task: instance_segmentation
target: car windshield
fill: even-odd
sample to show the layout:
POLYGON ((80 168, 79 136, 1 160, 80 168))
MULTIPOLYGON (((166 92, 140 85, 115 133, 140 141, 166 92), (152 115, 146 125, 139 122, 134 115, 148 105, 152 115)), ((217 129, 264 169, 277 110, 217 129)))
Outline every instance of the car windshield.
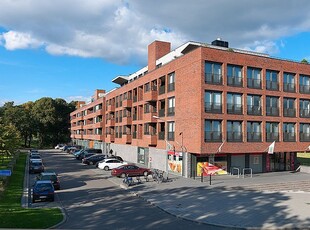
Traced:
POLYGON ((45 175, 41 177, 41 180, 46 180, 57 181, 57 179, 56 175, 45 175))
POLYGON ((40 159, 42 158, 38 155, 35 155, 31 156, 31 159, 40 159))
POLYGON ((37 184, 36 187, 37 190, 42 192, 43 191, 51 190, 52 189, 52 185, 50 184, 37 184))
POLYGON ((32 166, 42 166, 42 163, 40 162, 32 162, 32 166))

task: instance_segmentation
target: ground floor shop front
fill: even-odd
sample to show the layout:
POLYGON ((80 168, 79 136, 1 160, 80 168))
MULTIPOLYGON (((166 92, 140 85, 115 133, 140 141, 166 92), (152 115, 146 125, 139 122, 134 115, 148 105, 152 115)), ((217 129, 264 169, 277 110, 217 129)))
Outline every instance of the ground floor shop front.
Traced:
POLYGON ((212 175, 231 174, 240 174, 252 172, 253 173, 259 173, 281 171, 290 171, 295 170, 296 166, 296 162, 297 152, 276 152, 272 154, 264 153, 257 153, 235 154, 221 154, 201 155, 197 155, 191 154, 190 160, 191 158, 190 167, 191 165, 190 175, 191 177, 204 175, 204 176, 212 174, 212 175))

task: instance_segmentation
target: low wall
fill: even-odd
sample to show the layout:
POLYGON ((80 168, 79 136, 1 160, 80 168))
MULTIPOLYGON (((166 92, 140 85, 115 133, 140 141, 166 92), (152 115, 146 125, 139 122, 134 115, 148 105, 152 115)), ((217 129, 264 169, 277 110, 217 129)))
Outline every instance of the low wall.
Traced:
POLYGON ((310 173, 310 166, 306 166, 302 165, 301 166, 300 172, 309 173, 310 173))

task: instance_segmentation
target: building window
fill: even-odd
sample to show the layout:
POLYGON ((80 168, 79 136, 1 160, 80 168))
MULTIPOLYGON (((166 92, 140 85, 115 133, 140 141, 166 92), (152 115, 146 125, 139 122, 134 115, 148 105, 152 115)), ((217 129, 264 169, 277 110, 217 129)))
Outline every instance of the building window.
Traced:
POLYGON ((293 123, 283 123, 283 141, 286 142, 294 142, 296 141, 295 134, 295 124, 293 123))
POLYGON ((266 142, 280 141, 279 140, 279 123, 273 122, 266 122, 266 129, 265 127, 266 133, 266 142))
POLYGON ((172 98, 168 98, 168 107, 167 116, 174 116, 175 114, 175 97, 170 97, 172 98))
POLYGON ((299 89, 300 93, 303 93, 310 94, 310 76, 302 75, 300 75, 299 82, 299 89))
POLYGON ((148 130, 150 130, 150 126, 149 123, 145 123, 147 124, 144 124, 144 135, 150 135, 150 131, 148 130))
POLYGON ((302 99, 300 99, 299 108, 299 113, 300 117, 306 118, 310 118, 310 100, 302 99))
POLYGON ((242 126, 242 122, 240 121, 227 121, 227 142, 241 142, 243 141, 242 126))
POLYGON ((250 115, 262 115, 261 104, 261 96, 259 95, 247 95, 247 114, 250 115))
POLYGON ((299 138, 301 142, 309 142, 310 140, 310 124, 302 123, 300 125, 300 131, 299 138))
POLYGON ((295 100, 294 98, 283 98, 283 116, 288 117, 296 117, 295 100))
POLYGON ((149 92, 150 90, 150 82, 149 82, 145 84, 144 87, 144 92, 149 92))
POLYGON ((295 74, 289 73, 283 73, 283 91, 288 92, 296 92, 295 83, 295 74))
POLYGON ((222 64, 218 63, 210 62, 206 62, 205 65, 205 82, 208 84, 217 84, 221 85, 223 83, 222 78, 222 64))
POLYGON ((277 71, 267 70, 266 73, 266 89, 271 90, 277 90, 275 91, 279 90, 278 71, 277 73, 277 71))
POLYGON ((242 96, 242 94, 231 93, 227 93, 227 113, 230 114, 243 114, 242 96))
POLYGON ((173 72, 172 74, 171 72, 168 76, 168 92, 174 91, 175 89, 175 73, 173 72))
POLYGON ((205 139, 204 137, 205 142, 222 142, 222 128, 221 121, 215 120, 205 120, 205 139))
POLYGON ((206 91, 205 94, 205 99, 204 97, 205 103, 205 112, 210 113, 222 113, 222 93, 220 92, 210 91, 206 91))
POLYGON ((266 96, 266 115, 269 116, 279 116, 279 98, 277 97, 266 96))
POLYGON ((261 142, 261 123, 259 122, 247 122, 247 141, 250 142, 261 142))
POLYGON ((242 67, 241 66, 231 65, 227 65, 227 85, 232 86, 242 87, 243 85, 242 67))
POLYGON ((167 122, 168 126, 168 140, 170 141, 174 141, 175 131, 175 122, 167 122))
POLYGON ((252 88, 261 89, 261 69, 254 68, 250 67, 248 67, 247 70, 247 84, 248 88, 252 88))

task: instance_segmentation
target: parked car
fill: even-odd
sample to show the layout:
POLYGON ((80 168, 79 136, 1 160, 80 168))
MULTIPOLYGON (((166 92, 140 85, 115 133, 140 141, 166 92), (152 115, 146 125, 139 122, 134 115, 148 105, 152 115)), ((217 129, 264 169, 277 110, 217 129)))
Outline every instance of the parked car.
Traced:
POLYGON ((39 151, 35 149, 33 149, 29 150, 30 155, 32 153, 38 153, 39 151))
POLYGON ((29 161, 30 163, 34 160, 42 160, 40 155, 33 155, 29 157, 29 161))
POLYGON ((51 181, 53 185, 55 190, 59 190, 60 188, 60 182, 58 177, 56 173, 54 172, 43 172, 39 174, 36 178, 36 180, 49 180, 51 181))
POLYGON ((96 165, 97 163, 98 162, 99 162, 105 159, 106 157, 106 155, 100 154, 97 154, 93 155, 83 159, 82 162, 83 163, 89 165, 96 165))
POLYGON ((124 165, 117 167, 119 168, 112 169, 111 174, 113 176, 122 177, 122 178, 126 176, 126 175, 131 176, 146 176, 151 174, 151 173, 150 169, 146 168, 142 168, 137 166, 133 164, 126 164, 128 165, 124 165))
POLYGON ((102 150, 100 149, 87 149, 79 153, 77 157, 76 155, 76 159, 81 160, 86 156, 86 157, 89 156, 97 154, 101 154, 102 152, 102 150))
POLYGON ((65 145, 63 144, 57 144, 55 147, 55 149, 59 149, 63 147, 65 145))
POLYGON ((39 173, 44 172, 44 166, 42 160, 34 160, 30 162, 29 165, 29 173, 39 173))
POLYGON ((121 161, 123 161, 122 157, 118 156, 116 156, 112 155, 112 156, 107 157, 107 159, 117 159, 121 161))
POLYGON ((103 169, 107 171, 111 169, 112 169, 116 168, 125 164, 129 164, 126 162, 124 162, 117 159, 106 159, 104 160, 100 162, 99 161, 98 167, 99 169, 103 169))
POLYGON ((29 157, 36 156, 40 156, 42 155, 38 152, 30 152, 30 153, 29 157))
POLYGON ((54 191, 55 193, 54 187, 51 181, 49 180, 39 180, 35 182, 33 186, 32 197, 32 203, 35 203, 37 199, 38 200, 47 200, 54 201, 54 191))

